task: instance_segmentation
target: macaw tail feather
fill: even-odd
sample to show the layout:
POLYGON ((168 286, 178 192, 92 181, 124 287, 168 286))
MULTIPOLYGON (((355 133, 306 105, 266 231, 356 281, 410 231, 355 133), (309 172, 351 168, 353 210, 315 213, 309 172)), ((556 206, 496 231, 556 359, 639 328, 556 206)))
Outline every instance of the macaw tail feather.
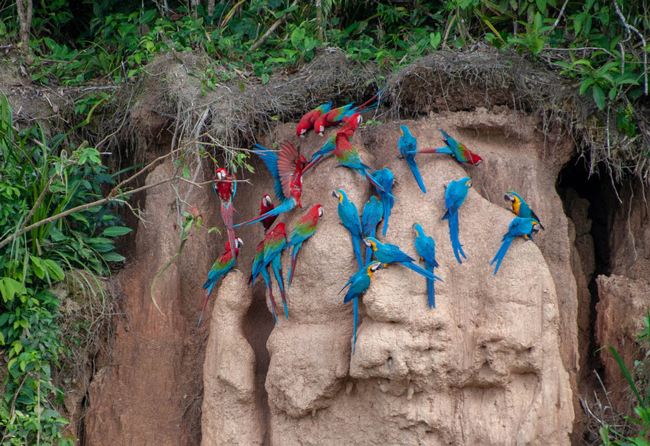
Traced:
POLYGON ((357 328, 358 320, 358 298, 354 298, 353 301, 353 322, 354 326, 353 331, 353 354, 355 353, 356 339, 357 328))
POLYGON ((371 247, 367 247, 366 249, 365 258, 365 266, 367 266, 371 263, 373 252, 372 248, 371 247))
POLYGON ((453 153, 450 147, 448 146, 438 148, 434 149, 430 149, 418 150, 417 153, 429 153, 444 154, 453 155, 453 153))
POLYGON ((467 258, 462 248, 462 245, 459 240, 459 233, 458 212, 454 212, 450 217, 449 220, 450 236, 455 256, 458 262, 462 264, 462 261, 460 257, 461 254, 463 258, 467 258))
POLYGON ((305 173, 313 167, 324 158, 324 155, 317 155, 306 165, 302 171, 302 172, 303 177, 305 173))
POLYGON ((226 204, 221 203, 221 212, 222 218, 226 227, 228 238, 230 244, 231 250, 231 254, 234 258, 236 256, 235 252, 236 246, 236 240, 233 223, 233 214, 235 210, 232 203, 226 204))
POLYGON ((351 235, 352 242, 355 256, 359 267, 361 270, 364 266, 364 262, 362 256, 360 247, 361 239, 355 235, 351 235))
POLYGON ((414 271, 420 274, 428 279, 434 280, 438 280, 442 281, 442 279, 434 275, 418 265, 412 262, 401 262, 401 264, 414 271))
POLYGON ((210 293, 214 284, 210 285, 209 289, 206 295, 206 297, 198 323, 197 328, 200 327, 201 321, 202 321, 202 317, 204 313, 204 311, 207 305, 210 293))
POLYGON ((376 188, 383 194, 385 194, 394 200, 400 201, 398 199, 390 193, 385 190, 380 184, 376 182, 372 176, 366 171, 362 169, 354 169, 356 170, 365 178, 376 188))
POLYGON ((292 282, 293 276, 295 272, 296 264, 300 248, 301 248, 302 243, 300 243, 293 246, 291 256, 291 262, 287 280, 287 288, 290 288, 292 282))
POLYGON ((418 167, 414 159, 410 161, 408 161, 408 164, 419 186, 423 193, 427 194, 426 188, 424 184, 418 167))
POLYGON ((511 244, 514 238, 515 237, 505 237, 500 248, 494 258, 491 262, 490 265, 496 262, 495 270, 493 275, 496 275, 501 263, 511 244))
POLYGON ((285 313, 285 316, 288 320, 288 314, 285 290, 281 264, 281 257, 279 254, 272 260, 272 268, 277 282, 280 289, 281 295, 285 313))
POLYGON ((275 302, 272 289, 272 285, 270 276, 267 271, 266 268, 263 268, 262 273, 266 286, 267 290, 268 290, 272 309, 272 313, 275 320, 276 325, 278 325, 278 323, 277 314, 275 308, 275 302))
POLYGON ((380 97, 385 88, 377 92, 378 93, 364 103, 357 107, 356 106, 356 111, 357 113, 361 113, 377 108, 379 104, 383 102, 385 100, 380 97), (376 100, 376 102, 370 105, 367 105, 370 103, 376 100))
POLYGON ((283 202, 278 206, 271 210, 251 220, 241 223, 234 225, 234 229, 243 225, 247 226, 251 224, 256 223, 269 217, 277 216, 292 209, 296 207, 296 201, 292 198, 283 202))
POLYGON ((386 236, 388 225, 389 220, 392 209, 393 204, 391 201, 390 197, 386 196, 385 194, 381 194, 381 200, 383 204, 384 209, 383 228, 382 232, 383 236, 386 236))
MULTIPOLYGON (((434 280, 427 278, 428 304, 430 308, 435 308, 435 297, 434 280)), ((428 262, 425 262, 425 268, 427 272, 433 275, 434 266, 428 262)))

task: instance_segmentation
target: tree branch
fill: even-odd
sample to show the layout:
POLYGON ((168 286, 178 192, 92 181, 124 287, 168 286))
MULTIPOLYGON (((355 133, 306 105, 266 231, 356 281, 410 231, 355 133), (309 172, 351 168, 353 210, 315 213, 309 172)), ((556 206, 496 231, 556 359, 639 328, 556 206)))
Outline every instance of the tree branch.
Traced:
MULTIPOLYGON (((261 38, 250 47, 249 52, 252 52, 259 48, 272 33, 287 19, 289 14, 286 13, 276 21, 267 31, 261 38)), ((298 4, 298 0, 294 0, 294 2, 290 6, 290 8, 298 4)))

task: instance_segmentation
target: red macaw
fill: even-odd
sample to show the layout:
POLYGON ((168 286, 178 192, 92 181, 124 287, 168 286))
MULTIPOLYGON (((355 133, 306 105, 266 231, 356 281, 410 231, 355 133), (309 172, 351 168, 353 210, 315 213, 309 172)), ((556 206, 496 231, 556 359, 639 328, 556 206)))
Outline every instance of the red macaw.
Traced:
POLYGON ((297 127, 296 131, 296 135, 302 137, 306 134, 308 130, 313 128, 315 122, 321 115, 330 111, 332 105, 332 101, 328 102, 330 103, 324 104, 305 114, 301 119, 297 127))
POLYGON ((368 106, 369 103, 379 97, 383 90, 382 88, 377 94, 360 106, 353 108, 354 103, 350 103, 344 106, 332 110, 320 116, 314 123, 314 131, 322 136, 325 127, 333 126, 338 124, 342 121, 349 118, 355 114, 365 112, 377 108, 377 107, 381 101, 377 100, 374 104, 368 106))
POLYGON ((298 254, 303 242, 304 242, 308 239, 316 232, 319 218, 323 216, 323 209, 322 205, 315 205, 297 222, 290 236, 290 241, 286 246, 286 248, 293 247, 291 254, 291 263, 287 281, 289 288, 292 282, 292 278, 295 271, 298 254))
MULTIPOLYGON (((261 200, 260 215, 263 215, 268 212, 274 209, 274 206, 272 202, 271 197, 266 193, 261 200)), ((277 216, 271 216, 262 220, 261 222, 265 230, 265 235, 268 230, 273 224, 277 218, 277 216)))
POLYGON ((219 197, 221 205, 221 212, 222 218, 226 227, 232 256, 235 256, 236 243, 233 222, 233 215, 235 211, 232 201, 236 193, 236 184, 234 175, 228 175, 227 171, 223 168, 218 168, 213 179, 213 189, 216 195, 219 197))
POLYGON ((431 153, 448 154, 455 158, 460 163, 467 163, 474 166, 479 165, 482 161, 481 157, 467 149, 465 145, 456 141, 442 130, 440 130, 447 145, 442 148, 421 150, 417 151, 417 153, 431 153))
POLYGON ((303 170, 303 175, 310 169, 319 162, 327 155, 334 150, 336 145, 335 142, 338 134, 344 134, 350 142, 354 133, 362 121, 361 115, 357 113, 351 116, 339 130, 335 134, 331 136, 321 149, 312 155, 312 157, 309 163, 303 170))

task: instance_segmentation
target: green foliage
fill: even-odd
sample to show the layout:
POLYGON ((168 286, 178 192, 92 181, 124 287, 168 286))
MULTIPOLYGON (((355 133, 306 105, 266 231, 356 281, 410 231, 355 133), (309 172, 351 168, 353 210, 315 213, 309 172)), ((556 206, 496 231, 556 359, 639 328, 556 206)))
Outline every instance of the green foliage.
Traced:
POLYGON ((0 342, 9 360, 0 407, 1 445, 21 445, 36 444, 36 438, 42 444, 72 445, 71 439, 62 437, 61 429, 67 423, 56 410, 56 404, 62 401, 62 392, 52 384, 52 367, 58 367, 60 355, 66 355, 57 323, 59 300, 49 290, 54 283, 65 278, 64 269, 82 268, 94 275, 109 274, 109 262, 125 260, 115 251, 115 238, 127 232, 128 228, 116 226, 120 221, 105 205, 87 209, 57 220, 50 218, 64 211, 101 198, 101 185, 113 183, 96 149, 83 145, 78 148, 60 149, 65 139, 62 134, 48 142, 39 125, 20 130, 14 127, 11 108, 3 94, 0 98, 0 172, 0 241, 30 224, 45 222, 15 239, 0 250, 0 342))

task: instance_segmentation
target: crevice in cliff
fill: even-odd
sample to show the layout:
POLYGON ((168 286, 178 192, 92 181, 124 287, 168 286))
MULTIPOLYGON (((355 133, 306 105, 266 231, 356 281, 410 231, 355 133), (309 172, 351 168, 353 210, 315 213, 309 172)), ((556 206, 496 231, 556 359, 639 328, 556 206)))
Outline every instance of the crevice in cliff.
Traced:
POLYGON ((246 339, 253 349, 255 356, 255 392, 256 404, 259 409, 260 419, 260 423, 264 433, 263 445, 270 445, 270 414, 268 402, 268 396, 265 385, 267 373, 269 368, 270 360, 270 356, 266 344, 269 337, 274 327, 274 319, 270 315, 266 305, 266 294, 263 286, 257 286, 253 294, 253 301, 244 319, 243 333, 246 339))

